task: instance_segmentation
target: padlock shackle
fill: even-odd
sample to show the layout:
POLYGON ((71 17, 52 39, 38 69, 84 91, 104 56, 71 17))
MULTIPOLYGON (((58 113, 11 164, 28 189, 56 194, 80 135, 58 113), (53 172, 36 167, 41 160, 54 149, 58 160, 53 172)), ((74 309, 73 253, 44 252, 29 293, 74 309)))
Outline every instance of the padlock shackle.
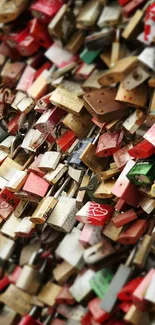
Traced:
POLYGON ((54 198, 57 199, 60 195, 64 189, 71 179, 71 177, 69 176, 62 185, 56 193, 55 192, 54 198))

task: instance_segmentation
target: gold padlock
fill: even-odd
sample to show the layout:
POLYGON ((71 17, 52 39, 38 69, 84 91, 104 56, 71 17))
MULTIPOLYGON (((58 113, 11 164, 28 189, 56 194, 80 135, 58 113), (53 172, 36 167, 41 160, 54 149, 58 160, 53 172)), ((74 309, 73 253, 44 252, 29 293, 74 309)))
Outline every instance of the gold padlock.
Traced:
POLYGON ((87 136, 88 133, 91 129, 93 125, 93 124, 91 121, 92 117, 89 113, 85 112, 82 116, 77 116, 73 114, 69 113, 62 121, 65 126, 70 129, 75 133, 78 138, 82 138, 87 136))
POLYGON ((77 273, 77 269, 71 265, 71 264, 66 261, 62 262, 62 263, 57 265, 53 270, 53 275, 56 281, 61 285, 63 285, 73 274, 77 273))
POLYGON ((139 108, 144 108, 146 107, 147 99, 148 88, 147 87, 145 84, 142 84, 137 87, 136 88, 131 90, 127 90, 124 88, 122 83, 121 83, 118 89, 118 91, 115 100, 118 101, 126 103, 130 105, 131 106, 139 108))

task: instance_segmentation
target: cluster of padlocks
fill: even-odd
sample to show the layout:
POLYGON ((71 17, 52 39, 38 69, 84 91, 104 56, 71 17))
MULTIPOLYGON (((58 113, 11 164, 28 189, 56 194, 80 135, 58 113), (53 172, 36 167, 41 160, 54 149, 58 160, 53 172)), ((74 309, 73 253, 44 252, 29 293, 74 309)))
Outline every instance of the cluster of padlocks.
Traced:
POLYGON ((155 325, 155 320, 155 70, 155 1, 139 0, 33 0, 1 0, 0 7, 0 325, 128 325, 155 325))

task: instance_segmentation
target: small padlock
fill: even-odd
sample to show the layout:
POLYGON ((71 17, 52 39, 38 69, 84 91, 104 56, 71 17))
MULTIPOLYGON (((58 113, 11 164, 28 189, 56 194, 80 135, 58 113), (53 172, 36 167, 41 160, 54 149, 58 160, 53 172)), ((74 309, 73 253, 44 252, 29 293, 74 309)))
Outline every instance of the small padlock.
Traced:
POLYGON ((65 261, 61 263, 56 266, 53 270, 53 275, 55 280, 61 285, 63 285, 70 277, 71 276, 76 273, 77 273, 77 269, 71 265, 71 264, 66 261, 65 261))
POLYGON ((37 299, 43 303, 49 306, 54 306, 55 302, 56 302, 56 298, 60 292, 62 288, 58 285, 54 283, 49 281, 49 282, 46 283, 41 289, 41 290, 37 296, 37 299))
POLYGON ((121 227, 138 218, 137 217, 137 216, 134 210, 132 209, 129 210, 124 212, 125 213, 118 214, 115 216, 111 218, 111 220, 117 228, 121 227))
POLYGON ((141 110, 137 109, 123 122, 123 127, 132 134, 136 132, 137 130, 143 123, 146 118, 146 116, 141 110))
POLYGON ((49 187, 49 183, 45 180, 42 178, 38 176, 33 173, 30 173, 24 185, 23 190, 24 191, 38 196, 43 197, 45 196, 47 191, 49 187))
POLYGON ((91 2, 87 3, 86 4, 82 9, 79 14, 76 21, 77 24, 84 28, 88 28, 94 25, 100 14, 101 4, 99 2, 95 3, 93 2, 95 1, 89 1, 91 2))
POLYGON ((76 214, 76 219, 81 222, 85 223, 89 223, 96 226, 104 226, 105 224, 109 219, 111 217, 114 210, 114 208, 109 205, 105 204, 100 204, 92 201, 88 201, 76 214))

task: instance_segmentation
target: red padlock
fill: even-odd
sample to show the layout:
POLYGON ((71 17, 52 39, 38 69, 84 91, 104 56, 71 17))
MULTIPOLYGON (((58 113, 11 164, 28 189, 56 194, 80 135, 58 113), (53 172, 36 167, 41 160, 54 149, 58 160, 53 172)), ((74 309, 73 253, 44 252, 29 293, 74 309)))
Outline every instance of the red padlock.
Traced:
POLYGON ((136 278, 127 283, 121 290, 118 294, 117 296, 119 300, 124 301, 131 301, 132 297, 132 294, 140 284, 142 281, 144 277, 140 277, 136 278))
POLYGON ((41 197, 44 197, 46 194, 49 187, 49 183, 46 180, 31 172, 28 177, 24 185, 23 190, 25 191, 41 197))
POLYGON ((128 150, 128 152, 130 156, 135 158, 138 159, 143 159, 148 158, 152 155, 155 154, 155 148, 151 143, 146 140, 143 140, 143 141, 139 143, 135 146, 132 148, 128 150))
POLYGON ((129 210, 123 213, 119 214, 115 215, 117 216, 112 217, 111 221, 112 221, 116 228, 122 227, 123 226, 136 219, 137 219, 137 216, 134 210, 132 209, 129 210))
POLYGON ((127 4, 127 3, 131 1, 132 0, 120 0, 118 1, 121 6, 123 6, 127 4))
POLYGON ((45 25, 37 19, 35 18, 31 21, 30 22, 30 33, 38 43, 41 46, 45 47, 47 49, 51 46, 53 42, 50 36, 49 35, 48 30, 46 25, 45 25))
POLYGON ((50 21, 53 17, 59 10, 63 4, 61 0, 39 0, 32 4, 30 8, 30 9, 34 17, 35 17, 41 20, 45 23, 49 23, 50 21))
POLYGON ((109 156, 115 153, 120 147, 124 134, 124 132, 122 131, 118 132, 111 133, 107 132, 101 135, 99 139, 96 151, 96 156, 99 157, 104 157, 109 156))
POLYGON ((0 217, 4 219, 6 219, 15 209, 19 202, 19 199, 16 198, 13 192, 9 191, 9 190, 5 188, 1 191, 0 196, 0 217))
POLYGON ((117 197, 119 197, 129 204, 135 207, 137 207, 139 203, 139 192, 137 188, 130 182, 126 176, 130 169, 134 166, 135 162, 131 160, 126 164, 126 165, 116 181, 116 182, 113 188, 112 189, 112 193, 117 197))
POLYGON ((128 4, 127 3, 124 7, 122 12, 124 17, 128 18, 129 17, 140 7, 141 7, 145 4, 147 0, 134 0, 130 1, 128 4))
POLYGON ((122 310, 125 314, 128 312, 131 307, 132 303, 133 305, 132 301, 124 301, 118 305, 118 308, 122 310))
POLYGON ((60 292, 56 298, 56 303, 58 304, 62 304, 73 305, 75 302, 75 300, 69 291, 69 286, 65 285, 66 286, 63 286, 60 292))
POLYGON ((56 142, 58 146, 59 146, 61 151, 66 152, 71 146, 75 141, 76 140, 76 136, 74 132, 70 130, 67 130, 60 138, 56 139, 56 142))
POLYGON ((126 244, 135 244, 138 240, 145 232, 147 229, 149 225, 149 224, 148 220, 138 219, 134 221, 133 221, 131 225, 129 225, 126 229, 122 231, 117 240, 120 243, 125 245, 126 244))
POLYGON ((111 313, 106 312, 102 309, 100 307, 101 299, 97 297, 98 298, 95 298, 88 303, 88 308, 90 311, 95 321, 97 321, 100 325, 103 321, 104 322, 111 317, 111 313))
POLYGON ((104 226, 107 221, 109 220, 113 213, 114 209, 115 208, 107 204, 101 204, 91 201, 89 201, 77 212, 76 217, 77 220, 84 223, 89 223, 95 226, 104 226))
POLYGON ((18 324, 19 325, 41 325, 43 324, 39 321, 37 321, 37 319, 39 315, 40 312, 39 307, 35 307, 37 306, 33 307, 29 314, 30 315, 25 315, 18 324))
POLYGON ((30 34, 28 34, 23 41, 22 41, 17 45, 17 49, 22 56, 30 56, 37 52, 39 48, 39 45, 35 40, 30 34))
POLYGON ((155 273, 155 269, 151 269, 145 276, 133 293, 132 296, 132 300, 135 305, 141 310, 145 310, 148 304, 148 303, 144 298, 145 293, 149 285, 152 278, 155 273))
POLYGON ((35 76, 35 74, 36 70, 32 67, 28 65, 27 65, 17 85, 16 89, 24 92, 28 92, 27 91, 31 86, 34 80, 35 76))
POLYGON ((1 54, 11 59, 16 61, 20 60, 21 56, 19 52, 14 48, 10 48, 8 45, 3 42, 0 45, 0 54, 1 54))
POLYGON ((20 44, 21 40, 22 42, 28 34, 28 28, 27 28, 23 30, 18 32, 14 32, 4 36, 3 39, 3 40, 6 44, 12 48, 17 48, 17 45, 20 44))

